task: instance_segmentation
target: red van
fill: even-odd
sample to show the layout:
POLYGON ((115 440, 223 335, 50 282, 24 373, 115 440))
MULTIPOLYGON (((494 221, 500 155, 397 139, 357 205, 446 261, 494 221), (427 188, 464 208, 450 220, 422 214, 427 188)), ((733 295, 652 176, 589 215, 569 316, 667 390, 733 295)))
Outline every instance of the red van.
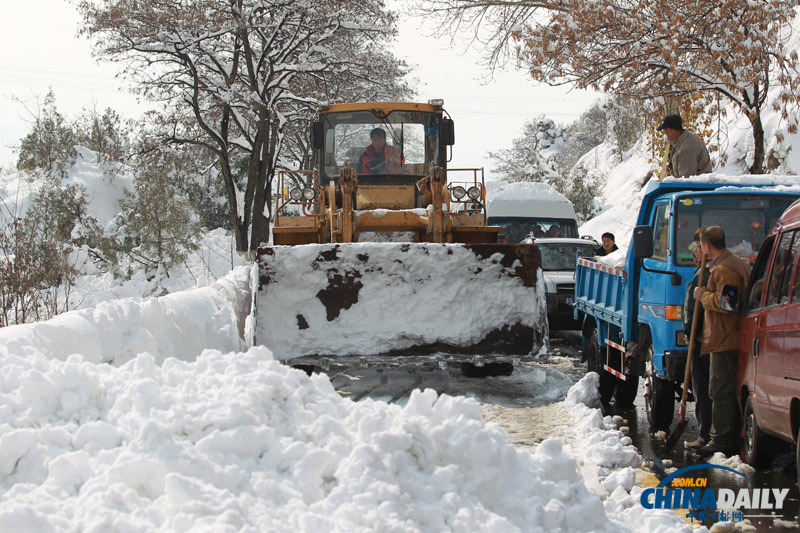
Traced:
POLYGON ((785 211, 761 246, 752 271, 749 287, 744 298, 744 310, 741 328, 737 391, 744 419, 743 430, 744 458, 750 464, 758 464, 769 458, 770 450, 766 440, 768 435, 796 445, 797 462, 800 468, 800 325, 800 273, 797 268, 800 248, 800 199, 785 211))

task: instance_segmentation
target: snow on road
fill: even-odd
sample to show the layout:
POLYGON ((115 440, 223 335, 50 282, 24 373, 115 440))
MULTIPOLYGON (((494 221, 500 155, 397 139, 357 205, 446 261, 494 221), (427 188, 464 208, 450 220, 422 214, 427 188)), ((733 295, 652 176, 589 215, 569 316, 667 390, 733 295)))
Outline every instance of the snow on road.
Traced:
POLYGON ((239 350, 237 316, 246 276, 238 273, 198 292, 71 313, 55 321, 0 329, 0 530, 5 531, 325 531, 644 531, 689 529, 672 512, 643 510, 626 469, 642 461, 628 439, 596 410, 583 404, 596 401, 596 374, 577 384, 557 410, 570 428, 559 438, 547 438, 530 451, 515 447, 502 427, 485 420, 477 400, 415 390, 404 406, 368 399, 356 403, 338 395, 326 375, 308 375, 278 363, 266 347, 239 350), (204 343, 231 344, 229 348, 192 353, 187 349, 204 343), (157 348, 169 345, 180 358, 157 348), (113 321, 100 320, 113 310, 113 321), (158 352, 131 354, 141 348, 158 352))

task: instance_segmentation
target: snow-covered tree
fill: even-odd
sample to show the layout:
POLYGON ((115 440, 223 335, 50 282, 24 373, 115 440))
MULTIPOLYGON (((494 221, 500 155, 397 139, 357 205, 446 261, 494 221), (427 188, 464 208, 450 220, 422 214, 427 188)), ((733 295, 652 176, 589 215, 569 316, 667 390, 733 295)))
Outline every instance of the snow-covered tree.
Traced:
POLYGON ((61 114, 56 107, 55 96, 51 89, 41 102, 36 102, 36 110, 29 110, 31 116, 29 133, 21 141, 17 165, 18 170, 29 172, 31 176, 36 172, 42 172, 46 173, 62 171, 73 155, 76 139, 74 130, 66 117, 61 114))
POLYGON ((514 53, 519 65, 529 71, 533 79, 552 85, 572 84, 576 86, 666 102, 686 95, 701 93, 711 105, 717 96, 734 104, 750 120, 755 148, 750 172, 764 172, 764 131, 761 112, 771 103, 786 122, 786 130, 792 133, 797 130, 800 87, 797 50, 788 46, 797 0, 738 0, 683 2, 667 0, 523 0, 519 2, 488 0, 431 0, 423 2, 423 12, 443 18, 443 32, 471 32, 484 44, 489 64, 494 66, 514 53), (768 90, 778 85, 782 88, 776 100, 768 103, 768 90))
POLYGON ((489 152, 489 157, 497 161, 497 166, 492 169, 501 179, 512 182, 517 181, 548 182, 554 177, 558 175, 558 169, 555 159, 565 140, 565 132, 550 119, 542 116, 534 120, 526 121, 523 127, 522 135, 512 141, 512 148, 489 152))
MULTIPOLYGON (((268 239, 271 185, 290 126, 296 119, 308 120, 313 104, 330 92, 324 82, 368 79, 376 64, 366 59, 376 46, 385 51, 396 32, 395 16, 386 11, 383 0, 230 0, 83 0, 78 4, 84 17, 84 32, 96 38, 99 55, 126 64, 125 72, 147 98, 164 103, 161 125, 171 142, 202 145, 215 154, 226 190, 238 250, 252 250, 268 239), (244 161, 244 176, 236 176, 236 168, 244 161)), ((394 69, 377 68, 372 83, 398 83, 391 75, 404 73, 402 65, 385 52, 381 59, 394 69)))
POLYGON ((151 150, 140 150, 144 154, 137 159, 133 191, 127 193, 121 202, 121 212, 117 218, 118 228, 114 237, 115 244, 110 251, 117 265, 124 265, 125 261, 120 261, 120 256, 127 256, 132 263, 137 263, 152 272, 159 269, 168 276, 170 268, 183 261, 190 252, 196 249, 201 227, 198 218, 182 188, 182 184, 191 180, 186 171, 193 167, 184 167, 182 152, 162 146, 154 146, 145 139, 143 144, 151 146, 151 150))

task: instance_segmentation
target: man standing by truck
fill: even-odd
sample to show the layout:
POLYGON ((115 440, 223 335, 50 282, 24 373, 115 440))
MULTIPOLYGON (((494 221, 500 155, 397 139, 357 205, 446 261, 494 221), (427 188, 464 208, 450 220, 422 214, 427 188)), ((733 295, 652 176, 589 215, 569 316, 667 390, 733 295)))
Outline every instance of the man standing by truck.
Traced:
POLYGON ((720 297, 724 285, 736 286, 740 294, 744 294, 750 270, 743 260, 726 249, 724 230, 718 226, 709 226, 701 232, 701 249, 713 263, 710 272, 707 288, 697 287, 694 292, 695 299, 701 303, 705 311, 702 345, 702 352, 710 354, 709 393, 712 403, 710 441, 695 452, 704 458, 720 451, 729 455, 738 453, 738 436, 739 414, 735 386, 738 368, 738 349, 740 318, 739 313, 723 310, 720 306, 720 297))
POLYGON ((670 143, 668 159, 668 169, 675 178, 685 178, 701 174, 711 173, 712 167, 708 150, 700 137, 684 129, 680 115, 671 114, 664 117, 661 124, 657 127, 657 131, 663 131, 670 143))

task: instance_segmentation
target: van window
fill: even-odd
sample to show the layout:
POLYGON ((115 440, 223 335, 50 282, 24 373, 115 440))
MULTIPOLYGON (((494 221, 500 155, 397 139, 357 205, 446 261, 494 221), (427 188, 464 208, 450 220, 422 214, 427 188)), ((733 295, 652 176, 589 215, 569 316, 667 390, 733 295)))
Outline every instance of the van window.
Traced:
POLYGON ((751 277, 751 284, 748 291, 748 295, 746 303, 746 310, 755 310, 761 308, 761 302, 768 265, 775 240, 773 236, 764 242, 753 269, 751 277))
POLYGON ((654 233, 653 237, 654 247, 653 258, 662 261, 666 261, 668 253, 669 238, 669 230, 670 218, 667 204, 661 204, 656 207, 654 219, 654 233))
POLYGON ((797 243, 793 243, 796 233, 795 231, 786 232, 781 235, 772 269, 770 276, 769 287, 766 303, 767 306, 780 305, 788 303, 789 299, 789 291, 794 262, 797 255, 797 243))

